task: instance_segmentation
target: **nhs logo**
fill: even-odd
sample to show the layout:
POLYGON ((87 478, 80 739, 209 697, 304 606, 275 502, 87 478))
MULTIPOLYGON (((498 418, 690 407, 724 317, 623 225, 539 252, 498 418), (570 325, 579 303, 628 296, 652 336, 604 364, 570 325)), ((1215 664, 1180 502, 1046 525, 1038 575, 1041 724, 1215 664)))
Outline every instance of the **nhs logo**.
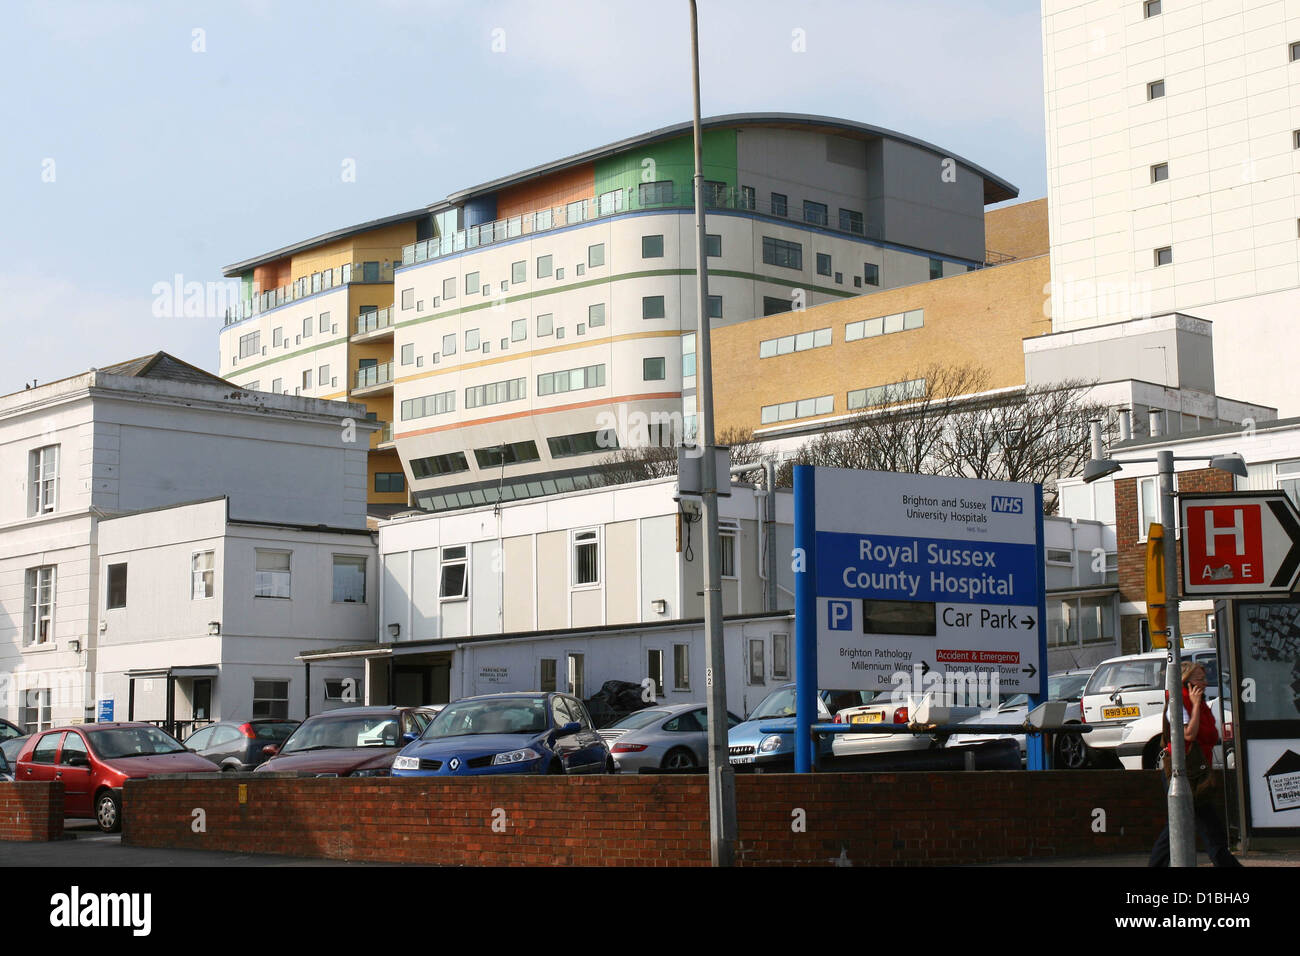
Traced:
POLYGON ((992 497, 992 503, 991 510, 996 513, 1019 514, 1024 514, 1023 510, 1024 502, 1023 498, 1015 496, 998 496, 996 495, 992 497))

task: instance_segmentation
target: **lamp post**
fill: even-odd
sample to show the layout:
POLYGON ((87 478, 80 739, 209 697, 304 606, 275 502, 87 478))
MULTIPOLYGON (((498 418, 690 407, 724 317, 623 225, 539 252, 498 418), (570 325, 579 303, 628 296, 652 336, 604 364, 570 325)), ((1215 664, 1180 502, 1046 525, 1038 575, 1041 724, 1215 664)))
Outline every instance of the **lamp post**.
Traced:
MULTIPOLYGON (((1239 455, 1213 456, 1175 456, 1170 451, 1160 450, 1155 458, 1126 458, 1120 461, 1101 455, 1101 423, 1092 422, 1092 456, 1084 468, 1083 481, 1089 483, 1120 471, 1123 463, 1156 463, 1161 499, 1161 521, 1165 529, 1163 541, 1168 641, 1168 654, 1166 672, 1166 708, 1170 712, 1169 731, 1171 741, 1183 741, 1184 729, 1181 686, 1181 655, 1180 640, 1174 475, 1176 461, 1208 462, 1210 466, 1240 477, 1248 475, 1244 459, 1239 455), (1167 706, 1177 700, 1178 706, 1167 706)), ((1193 798, 1186 774, 1185 746, 1171 746, 1171 776, 1167 798, 1170 845, 1170 864, 1175 867, 1193 867, 1195 863, 1195 829, 1193 817, 1193 798)))

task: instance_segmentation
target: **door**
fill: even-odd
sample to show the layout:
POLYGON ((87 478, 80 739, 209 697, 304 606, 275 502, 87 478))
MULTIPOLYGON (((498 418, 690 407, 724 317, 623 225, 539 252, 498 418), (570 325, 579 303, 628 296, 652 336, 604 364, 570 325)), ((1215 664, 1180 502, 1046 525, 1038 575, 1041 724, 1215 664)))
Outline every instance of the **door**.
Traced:
POLYGON ((208 678, 202 678, 193 680, 193 699, 192 717, 195 722, 211 720, 212 679, 208 678))
POLYGON ((50 782, 54 781, 57 770, 57 760, 59 744, 63 735, 62 730, 43 734, 38 740, 29 758, 20 765, 17 779, 21 781, 50 782))
POLYGON ((69 731, 65 735, 59 755, 55 778, 63 783, 65 790, 64 797, 66 816, 91 817, 91 788, 92 772, 88 750, 84 740, 79 733, 69 731))
POLYGON ((394 667, 395 688, 396 698, 392 703, 401 706, 419 706, 434 702, 431 698, 432 684, 430 668, 422 666, 403 665, 394 667))

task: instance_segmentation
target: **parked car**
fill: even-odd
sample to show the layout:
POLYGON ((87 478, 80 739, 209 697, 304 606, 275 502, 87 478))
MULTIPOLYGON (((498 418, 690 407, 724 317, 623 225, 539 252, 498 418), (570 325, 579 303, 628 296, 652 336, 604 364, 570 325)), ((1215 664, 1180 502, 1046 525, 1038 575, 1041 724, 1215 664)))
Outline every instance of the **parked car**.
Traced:
MULTIPOLYGON (((837 757, 930 750, 942 745, 940 740, 935 734, 901 732, 896 734, 838 734, 831 740, 831 753, 837 757)), ((913 709, 924 695, 906 695, 897 699, 891 691, 878 692, 862 692, 862 696, 869 700, 835 712, 834 722, 855 725, 884 724, 907 725, 913 709)), ((976 714, 977 708, 961 707, 953 718, 957 720, 976 714)))
POLYGON ((224 772, 249 772, 269 758, 264 751, 265 746, 283 744, 301 722, 295 720, 275 719, 255 719, 248 721, 224 721, 212 724, 197 731, 183 742, 186 748, 211 761, 224 772))
MULTIPOLYGON (((1084 721, 1095 728, 1088 734, 1087 745, 1098 762, 1116 766, 1120 765, 1117 752, 1129 725, 1141 718, 1156 715, 1157 721, 1164 706, 1167 650, 1158 650, 1140 654, 1126 655, 1107 660, 1098 665, 1083 692, 1080 708, 1084 721)), ((1182 659, 1194 661, 1205 668, 1208 685, 1206 691, 1207 703, 1215 699, 1219 691, 1218 659, 1214 648, 1184 648, 1182 659)))
MULTIPOLYGON (((1163 737, 1164 719, 1160 711, 1140 718, 1127 725, 1115 753, 1124 769, 1158 769, 1163 737)), ((1214 747, 1212 767, 1234 769, 1235 763, 1232 711, 1228 709, 1224 718, 1224 698, 1217 697, 1207 700, 1207 705, 1214 717, 1222 742, 1214 747)))
POLYGON ((12 767, 2 752, 0 752, 0 782, 14 782, 15 778, 12 771, 12 767))
POLYGON ((3 754, 10 766, 12 772, 15 767, 18 756, 30 735, 25 735, 17 737, 11 737, 0 742, 0 754, 3 754))
POLYGON ((220 772, 212 763, 188 751, 172 736, 150 724, 117 722, 58 728, 30 735, 15 764, 18 782, 63 782, 65 817, 95 819, 101 831, 114 832, 120 828, 122 816, 121 791, 127 779, 140 779, 159 774, 220 772))
MULTIPOLYGON (((745 721, 731 728, 728 738, 729 759, 733 765, 752 769, 756 772, 791 770, 794 763, 794 733, 796 706, 795 685, 792 681, 772 691, 750 712, 745 721), (771 733, 762 731, 766 727, 781 728, 771 733)), ((815 721, 819 723, 833 723, 835 711, 873 700, 873 691, 833 691, 819 690, 817 694, 817 713, 815 721)), ((828 735, 819 735, 816 756, 821 757, 831 755, 832 743, 828 735)))
POLYGON ((469 697, 447 705, 417 740, 407 745, 392 762, 393 776, 472 775, 509 773, 542 774, 587 773, 614 773, 616 764, 581 700, 561 693, 517 692, 469 697))
MULTIPOLYGON (((618 773, 636 773, 643 769, 686 769, 708 765, 707 706, 701 702, 653 707, 630 714, 599 733, 609 746, 618 773)), ((730 728, 741 722, 739 717, 728 712, 726 725, 730 728)))
POLYGON ((0 743, 19 737, 24 736, 25 732, 18 726, 4 719, 0 719, 0 743))
POLYGON ((337 709, 312 716, 303 721, 281 745, 269 744, 264 749, 269 758, 255 768, 254 772, 292 772, 320 777, 356 777, 389 776, 394 755, 406 742, 420 736, 435 715, 430 709, 421 707, 368 706, 337 709))

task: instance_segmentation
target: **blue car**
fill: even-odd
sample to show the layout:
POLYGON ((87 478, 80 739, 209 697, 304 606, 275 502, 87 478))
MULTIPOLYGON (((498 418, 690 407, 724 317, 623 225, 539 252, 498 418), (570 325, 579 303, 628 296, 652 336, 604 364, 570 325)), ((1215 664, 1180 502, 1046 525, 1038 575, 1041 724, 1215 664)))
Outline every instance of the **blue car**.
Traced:
MULTIPOLYGON (((794 765, 795 683, 788 683, 773 691, 751 711, 746 721, 733 727, 728 734, 728 751, 731 764, 741 769, 751 769, 756 772, 771 771, 783 772, 792 770, 794 765), (780 732, 764 733, 761 728, 782 728, 780 732)), ((822 691, 818 691, 816 723, 833 723, 835 711, 867 702, 875 695, 871 692, 822 691)), ((816 754, 818 758, 831 755, 831 741, 827 735, 818 735, 816 754)))
POLYGON ((446 706, 419 737, 406 746, 393 761, 392 776, 431 776, 518 773, 529 774, 614 773, 614 762, 605 742, 596 731, 583 703, 575 697, 557 693, 517 692, 466 698, 446 706))

